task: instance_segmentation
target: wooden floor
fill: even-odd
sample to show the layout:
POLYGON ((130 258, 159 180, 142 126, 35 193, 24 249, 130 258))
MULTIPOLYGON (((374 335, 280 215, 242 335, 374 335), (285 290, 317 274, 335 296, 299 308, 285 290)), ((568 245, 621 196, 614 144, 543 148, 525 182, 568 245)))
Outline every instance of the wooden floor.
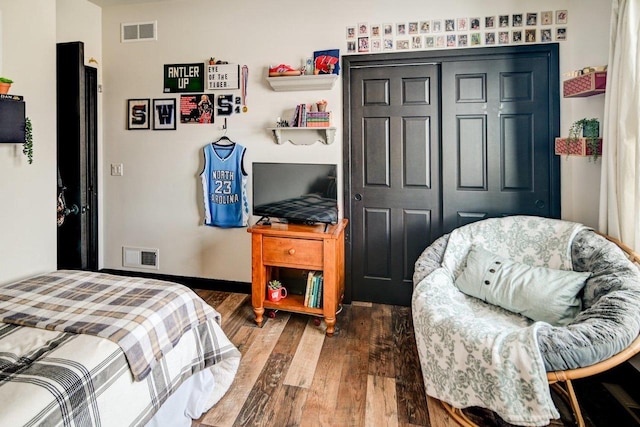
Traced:
MULTIPOLYGON (((438 402, 426 397, 415 343, 409 307, 364 303, 345 305, 337 318, 338 334, 332 338, 324 337, 324 323, 317 327, 312 316, 280 312, 273 319, 267 318, 262 328, 255 327, 249 295, 205 290, 195 290, 201 297, 221 313, 223 329, 242 354, 242 360, 234 382, 225 396, 207 413, 192 423, 192 427, 257 426, 350 426, 449 427, 459 425, 447 415, 438 402)), ((481 410, 472 412, 473 419, 482 426, 507 426, 504 422, 481 410)), ((553 421, 552 426, 573 425, 569 422, 553 421)), ((587 426, 595 426, 586 413, 587 426)))

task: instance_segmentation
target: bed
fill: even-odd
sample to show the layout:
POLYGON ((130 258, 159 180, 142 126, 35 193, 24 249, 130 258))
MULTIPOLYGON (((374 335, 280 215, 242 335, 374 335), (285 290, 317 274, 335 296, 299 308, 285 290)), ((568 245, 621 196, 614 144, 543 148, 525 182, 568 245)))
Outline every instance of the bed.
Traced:
POLYGON ((236 374, 241 354, 222 331, 220 315, 188 288, 171 282, 82 271, 63 270, 0 286, 0 426, 46 425, 51 426, 191 426, 191 418, 197 418, 215 404, 229 388, 236 374))

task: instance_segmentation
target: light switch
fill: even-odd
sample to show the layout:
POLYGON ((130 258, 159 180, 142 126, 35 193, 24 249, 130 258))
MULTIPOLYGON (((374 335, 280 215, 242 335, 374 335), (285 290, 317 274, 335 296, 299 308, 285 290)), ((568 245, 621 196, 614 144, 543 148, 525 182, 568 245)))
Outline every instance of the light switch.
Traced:
POLYGON ((111 175, 114 176, 123 176, 123 164, 121 163, 117 164, 111 164, 111 175))

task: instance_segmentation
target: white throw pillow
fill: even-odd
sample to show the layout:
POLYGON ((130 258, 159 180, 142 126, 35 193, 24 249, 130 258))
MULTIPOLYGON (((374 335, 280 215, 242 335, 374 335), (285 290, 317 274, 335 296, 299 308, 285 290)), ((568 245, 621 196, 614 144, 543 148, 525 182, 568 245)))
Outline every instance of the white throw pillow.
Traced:
POLYGON ((506 259, 487 251, 481 247, 473 246, 467 257, 466 266, 455 281, 456 286, 464 293, 537 321, 543 321, 555 326, 563 326, 569 324, 582 309, 580 293, 591 273, 552 269, 543 267, 534 267, 506 259))

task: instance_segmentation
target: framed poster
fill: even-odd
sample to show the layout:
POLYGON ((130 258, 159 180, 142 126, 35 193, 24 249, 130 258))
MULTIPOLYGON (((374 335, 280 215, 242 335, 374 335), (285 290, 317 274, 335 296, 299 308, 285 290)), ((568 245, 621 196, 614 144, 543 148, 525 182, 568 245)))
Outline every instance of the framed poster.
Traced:
POLYGON ((150 129, 150 99, 127 99, 127 130, 133 130, 150 129))
POLYGON ((153 130, 176 130, 176 101, 173 97, 168 99, 153 99, 153 130))
POLYGON ((204 92, 204 79, 205 69, 204 63, 193 63, 189 64, 164 64, 164 93, 189 92, 204 92))
POLYGON ((233 89, 239 89, 239 64, 216 64, 216 65, 207 65, 207 90, 233 89))
POLYGON ((214 123, 214 107, 212 99, 213 95, 205 94, 192 94, 188 95, 180 95, 180 122, 186 124, 190 123, 195 124, 207 124, 214 123))

